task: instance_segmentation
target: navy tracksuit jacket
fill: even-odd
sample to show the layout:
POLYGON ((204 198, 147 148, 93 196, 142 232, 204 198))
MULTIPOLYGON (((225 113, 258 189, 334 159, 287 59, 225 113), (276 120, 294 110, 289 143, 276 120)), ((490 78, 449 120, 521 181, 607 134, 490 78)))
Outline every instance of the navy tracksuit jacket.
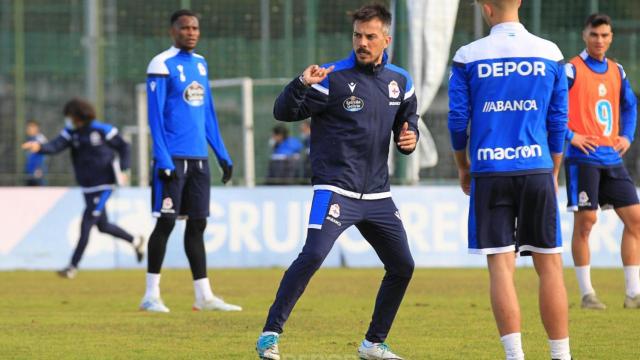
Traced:
POLYGON ((55 154, 71 147, 71 157, 77 182, 82 188, 86 204, 81 223, 80 238, 71 259, 70 266, 78 267, 89 240, 90 229, 96 224, 99 231, 131 243, 134 239, 132 235, 108 220, 106 212, 106 204, 117 182, 115 165, 116 154, 118 155, 121 171, 129 170, 130 156, 130 147, 118 133, 118 129, 112 125, 94 120, 84 126, 77 129, 67 125, 53 141, 41 143, 40 154, 55 154))
POLYGON ((71 147, 71 157, 77 182, 82 188, 84 193, 88 193, 105 190, 112 190, 117 182, 114 164, 117 153, 119 158, 120 168, 123 172, 129 169, 130 155, 130 147, 118 133, 118 129, 112 125, 95 120, 84 126, 77 129, 67 125, 57 137, 49 142, 42 143, 40 154, 55 154, 71 147))

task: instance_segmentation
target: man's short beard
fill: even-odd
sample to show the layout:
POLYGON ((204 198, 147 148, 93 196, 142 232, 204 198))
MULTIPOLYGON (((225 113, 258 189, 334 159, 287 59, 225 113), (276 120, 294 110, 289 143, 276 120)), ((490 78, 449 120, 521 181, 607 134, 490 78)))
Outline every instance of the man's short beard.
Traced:
POLYGON ((362 67, 370 66, 374 66, 380 58, 380 57, 374 59, 370 61, 363 61, 356 57, 356 61, 359 66, 364 66, 362 67))
POLYGON ((369 66, 374 64, 375 62, 375 60, 366 62, 362 61, 357 59, 357 61, 358 65, 363 66, 369 66))

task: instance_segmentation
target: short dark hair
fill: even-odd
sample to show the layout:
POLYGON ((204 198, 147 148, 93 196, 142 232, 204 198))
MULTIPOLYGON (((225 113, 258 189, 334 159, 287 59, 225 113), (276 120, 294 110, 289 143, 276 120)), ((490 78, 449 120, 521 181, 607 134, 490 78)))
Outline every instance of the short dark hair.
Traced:
POLYGON ((372 3, 361 7, 352 14, 352 23, 355 23, 357 21, 366 22, 376 18, 380 20, 387 29, 388 30, 390 28, 392 20, 392 16, 390 12, 383 4, 377 3, 372 3))
POLYGON ((96 118, 96 113, 94 107, 87 101, 83 99, 79 98, 73 98, 64 105, 63 111, 63 115, 68 116, 72 116, 77 118, 84 123, 90 122, 96 118))
POLYGON ((283 125, 277 125, 273 127, 272 131, 273 135, 281 135, 284 137, 282 138, 287 138, 289 135, 289 131, 287 127, 283 125))
POLYGON ((26 125, 34 125, 39 127, 40 125, 38 121, 34 119, 29 119, 26 123, 26 125))
POLYGON ((585 29, 589 27, 598 27, 602 25, 607 25, 612 26, 612 22, 610 17, 608 15, 600 13, 596 13, 589 15, 585 21, 584 26, 585 29))
POLYGON ((516 4, 516 0, 476 0, 477 3, 485 4, 486 3, 490 3, 495 7, 500 10, 505 10, 510 5, 514 5, 516 4))
POLYGON ((186 9, 181 9, 176 11, 171 15, 170 20, 170 25, 173 26, 180 17, 185 16, 194 17, 198 19, 199 21, 200 17, 200 15, 193 11, 186 9))

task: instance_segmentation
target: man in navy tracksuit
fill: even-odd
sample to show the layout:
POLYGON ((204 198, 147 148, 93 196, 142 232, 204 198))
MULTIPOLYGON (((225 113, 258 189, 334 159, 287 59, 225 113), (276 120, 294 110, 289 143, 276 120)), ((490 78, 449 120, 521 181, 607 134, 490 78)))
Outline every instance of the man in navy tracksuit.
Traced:
POLYGON ((339 235, 351 225, 355 225, 367 241, 372 245, 384 264, 386 273, 379 290, 373 315, 367 334, 358 351, 361 359, 399 359, 384 343, 412 275, 414 265, 404 228, 397 209, 391 197, 387 162, 391 133, 401 153, 410 154, 415 148, 418 136, 417 125, 417 103, 411 78, 405 70, 388 63, 385 51, 391 40, 388 34, 391 16, 383 5, 367 5, 353 14, 353 52, 348 58, 323 66, 311 65, 288 85, 275 102, 274 116, 281 121, 296 121, 311 117, 311 158, 314 192, 306 242, 302 251, 284 275, 264 328, 256 346, 259 357, 263 359, 280 359, 277 343, 286 321, 313 274, 321 265, 339 235))
POLYGON ((34 153, 45 154, 56 154, 70 147, 72 161, 77 182, 82 188, 86 205, 81 224, 80 238, 74 252, 69 266, 58 272, 61 277, 74 278, 77 272, 77 268, 88 243, 91 228, 96 225, 100 232, 106 233, 130 243, 134 248, 138 262, 142 261, 144 253, 144 242, 142 238, 136 239, 130 234, 116 225, 109 222, 106 213, 106 204, 117 183, 117 175, 114 167, 117 153, 119 161, 121 171, 129 170, 130 154, 129 146, 118 133, 118 129, 111 125, 95 120, 95 111, 92 105, 81 99, 73 99, 65 105, 63 112, 67 119, 67 124, 57 137, 49 142, 30 141, 23 144, 23 148, 34 153))

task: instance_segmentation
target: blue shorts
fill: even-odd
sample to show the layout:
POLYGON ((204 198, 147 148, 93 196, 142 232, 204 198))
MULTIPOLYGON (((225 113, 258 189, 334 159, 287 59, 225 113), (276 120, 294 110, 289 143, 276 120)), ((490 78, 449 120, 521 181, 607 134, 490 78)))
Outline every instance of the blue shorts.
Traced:
POLYGON ((175 217, 198 219, 209 217, 210 189, 210 175, 208 161, 195 159, 174 159, 176 178, 170 181, 162 180, 158 175, 158 169, 156 164, 153 168, 152 187, 152 212, 155 217, 162 217, 177 218, 175 217))
POLYGON ((516 252, 522 255, 528 255, 532 252, 539 253, 562 253, 562 243, 560 219, 553 177, 550 173, 513 176, 501 176, 477 177, 472 179, 469 218, 469 252, 473 254, 493 254, 511 252, 516 252))
POLYGON ((599 206, 604 209, 618 208, 638 204, 639 200, 634 183, 623 164, 607 167, 588 164, 567 162, 565 166, 567 189, 567 209, 571 211, 590 210, 597 210, 599 206))

